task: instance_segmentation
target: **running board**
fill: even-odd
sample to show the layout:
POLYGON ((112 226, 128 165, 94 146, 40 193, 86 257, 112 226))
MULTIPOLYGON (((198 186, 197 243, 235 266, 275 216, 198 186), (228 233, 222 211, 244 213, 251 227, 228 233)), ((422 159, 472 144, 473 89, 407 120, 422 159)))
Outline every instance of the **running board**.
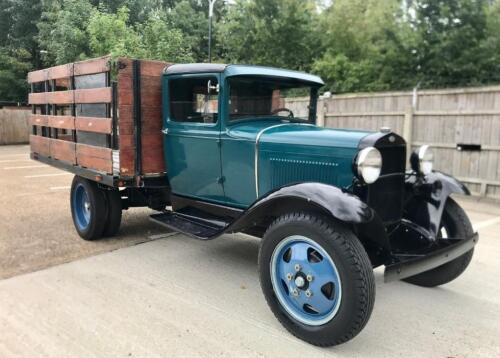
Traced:
POLYGON ((150 220, 169 229, 182 233, 194 238, 202 240, 209 240, 217 237, 223 233, 224 229, 227 225, 227 223, 219 221, 207 220, 178 213, 168 212, 157 214, 150 215, 150 220))

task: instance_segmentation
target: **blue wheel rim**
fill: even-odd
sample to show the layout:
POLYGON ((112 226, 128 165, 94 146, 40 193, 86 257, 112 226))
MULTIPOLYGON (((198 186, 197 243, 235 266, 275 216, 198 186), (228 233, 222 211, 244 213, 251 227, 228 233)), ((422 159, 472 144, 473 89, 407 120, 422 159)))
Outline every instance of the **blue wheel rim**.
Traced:
POLYGON ((334 318, 338 311, 342 298, 342 290, 340 277, 333 261, 326 251, 316 242, 304 236, 295 235, 286 238, 277 245, 271 258, 271 279, 274 291, 279 302, 287 313, 301 323, 314 326, 322 325, 334 318))
POLYGON ((73 195, 73 207, 75 220, 76 224, 80 230, 85 230, 88 226, 90 222, 91 218, 91 213, 90 202, 88 194, 85 188, 82 184, 77 184, 74 190, 73 195))

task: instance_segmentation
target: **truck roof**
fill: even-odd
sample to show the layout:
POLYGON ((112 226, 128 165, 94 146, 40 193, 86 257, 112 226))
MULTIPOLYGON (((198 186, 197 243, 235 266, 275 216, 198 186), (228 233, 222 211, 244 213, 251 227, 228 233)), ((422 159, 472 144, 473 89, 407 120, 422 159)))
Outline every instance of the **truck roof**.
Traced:
POLYGON ((318 76, 298 71, 261 66, 251 65, 218 64, 215 63, 194 63, 190 64, 176 64, 166 67, 164 71, 165 75, 181 74, 204 73, 223 72, 227 77, 244 75, 251 76, 263 76, 287 78, 303 81, 319 85, 320 86, 324 85, 323 80, 318 76))

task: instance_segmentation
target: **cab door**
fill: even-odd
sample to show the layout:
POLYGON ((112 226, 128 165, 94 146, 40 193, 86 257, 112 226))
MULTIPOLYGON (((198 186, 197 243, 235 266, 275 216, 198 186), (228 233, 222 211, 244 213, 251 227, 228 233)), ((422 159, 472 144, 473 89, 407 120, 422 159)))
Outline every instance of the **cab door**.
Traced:
POLYGON ((220 74, 184 74, 167 76, 164 83, 164 114, 165 155, 169 180, 173 194, 220 203, 224 202, 224 194, 221 170, 220 141, 221 121, 219 117, 220 110, 219 89, 220 74))

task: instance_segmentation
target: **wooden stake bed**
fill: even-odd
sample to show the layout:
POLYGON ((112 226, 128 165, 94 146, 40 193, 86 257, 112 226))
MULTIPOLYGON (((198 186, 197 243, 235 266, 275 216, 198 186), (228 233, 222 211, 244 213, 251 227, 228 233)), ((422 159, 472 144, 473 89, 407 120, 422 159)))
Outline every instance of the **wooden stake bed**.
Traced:
POLYGON ((166 171, 163 153, 163 145, 161 105, 161 79, 164 69, 169 63, 159 61, 139 60, 124 58, 113 60, 108 56, 84 61, 62 65, 28 73, 28 81, 32 87, 28 102, 33 106, 30 121, 32 131, 30 136, 31 154, 32 158, 112 186, 142 186, 154 181, 156 186, 167 180, 153 179, 165 177, 166 171))

